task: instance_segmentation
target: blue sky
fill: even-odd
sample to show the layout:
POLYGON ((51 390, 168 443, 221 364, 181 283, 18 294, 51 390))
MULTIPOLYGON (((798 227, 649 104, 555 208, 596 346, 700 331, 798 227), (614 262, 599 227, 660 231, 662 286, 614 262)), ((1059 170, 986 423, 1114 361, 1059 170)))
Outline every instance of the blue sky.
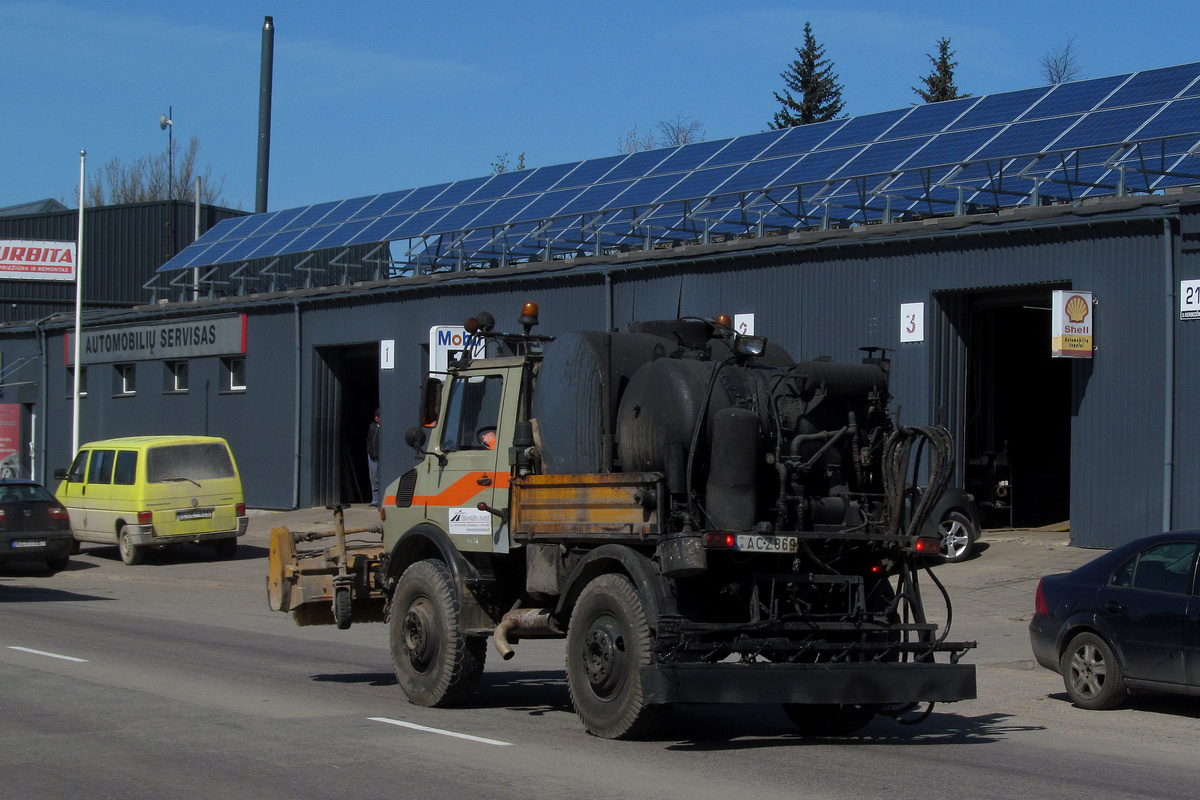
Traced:
POLYGON ((254 210, 262 18, 273 15, 276 30, 269 209, 273 210, 489 174, 498 155, 524 153, 530 167, 612 154, 635 125, 642 134, 679 113, 703 123, 708 140, 764 130, 777 106, 771 94, 783 87, 779 75, 795 56, 807 20, 834 63, 852 116, 907 106, 940 36, 952 38, 960 90, 980 95, 1042 85, 1041 57, 1073 36, 1085 78, 1200 61, 1196 16, 1186 3, 1144 2, 897 2, 817 3, 780 0, 547 2, 468 0, 427 3, 218 0, 203 2, 6 1, 0 7, 3 113, 0 117, 0 207, 50 197, 76 205, 80 149, 86 149, 89 176, 114 157, 127 162, 167 147, 158 119, 172 105, 175 138, 200 137, 200 162, 224 179, 223 204, 254 210))

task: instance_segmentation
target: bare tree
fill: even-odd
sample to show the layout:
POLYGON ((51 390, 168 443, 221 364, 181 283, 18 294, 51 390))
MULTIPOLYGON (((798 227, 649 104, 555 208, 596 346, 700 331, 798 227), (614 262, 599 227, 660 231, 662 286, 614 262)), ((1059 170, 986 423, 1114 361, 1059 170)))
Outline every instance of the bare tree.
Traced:
MULTIPOLYGON (((491 162, 492 172, 493 176, 505 173, 510 170, 510 164, 509 153, 506 152, 497 156, 497 161, 491 162)), ((519 171, 527 168, 526 163, 526 154, 524 151, 519 154, 515 170, 519 171)))
POLYGON ((117 157, 104 164, 87 183, 85 193, 89 204, 93 206, 146 202, 170 199, 195 202, 195 177, 201 177, 201 203, 213 205, 221 205, 225 176, 213 180, 211 165, 206 166, 203 172, 198 172, 196 162, 200 144, 197 136, 192 136, 182 153, 178 142, 173 143, 173 161, 167 152, 143 156, 127 164, 117 157))
POLYGON ((705 135, 705 128, 703 124, 682 112, 677 112, 673 118, 661 120, 656 125, 662 140, 657 139, 653 130, 639 136, 637 124, 618 142, 617 149, 619 153, 626 154, 649 150, 659 147, 671 147, 704 141, 705 135))
POLYGON ((666 147, 682 145, 704 141, 705 135, 705 129, 704 124, 678 111, 672 119, 658 121, 658 129, 663 139, 662 146, 666 147))
POLYGON ((1076 36, 1072 35, 1061 47, 1046 52, 1039 61, 1044 76, 1048 83, 1055 85, 1075 80, 1082 77, 1082 69, 1078 62, 1078 52, 1075 47, 1076 36))
POLYGON ((617 151, 623 154, 635 153, 641 151, 654 149, 656 145, 653 131, 646 133, 644 137, 639 136, 636 123, 630 132, 626 134, 623 140, 618 140, 617 151))

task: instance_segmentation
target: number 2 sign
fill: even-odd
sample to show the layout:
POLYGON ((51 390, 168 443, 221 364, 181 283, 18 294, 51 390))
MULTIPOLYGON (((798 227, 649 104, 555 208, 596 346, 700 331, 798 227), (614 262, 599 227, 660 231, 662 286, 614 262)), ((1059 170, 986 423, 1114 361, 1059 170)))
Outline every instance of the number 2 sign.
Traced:
POLYGON ((922 342, 924 338, 924 303, 906 303, 901 305, 901 319, 900 342, 922 342))

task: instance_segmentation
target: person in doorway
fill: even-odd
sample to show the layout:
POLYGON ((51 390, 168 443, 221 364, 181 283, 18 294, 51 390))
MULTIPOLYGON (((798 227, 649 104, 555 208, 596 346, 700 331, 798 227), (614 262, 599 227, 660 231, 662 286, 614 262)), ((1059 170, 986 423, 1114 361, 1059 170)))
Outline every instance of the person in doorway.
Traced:
POLYGON ((379 508, 380 502, 379 465, 380 411, 377 407, 373 421, 368 428, 366 447, 372 496, 371 507, 379 508))

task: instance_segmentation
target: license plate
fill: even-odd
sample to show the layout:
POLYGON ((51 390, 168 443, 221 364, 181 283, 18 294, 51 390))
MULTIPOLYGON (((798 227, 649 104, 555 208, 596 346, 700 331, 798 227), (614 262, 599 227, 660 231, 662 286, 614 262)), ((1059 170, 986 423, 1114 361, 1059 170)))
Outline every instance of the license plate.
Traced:
POLYGON ((200 519, 208 519, 213 517, 213 508, 205 508, 203 509, 197 509, 181 510, 177 511, 177 520, 180 521, 200 519))
POLYGON ((798 549, 798 537, 791 536, 756 535, 738 534, 736 540, 735 550, 746 552, 777 553, 796 553, 798 549))
POLYGON ((46 547, 47 541, 43 539, 38 540, 17 540, 12 542, 12 546, 14 549, 21 548, 33 548, 46 547))

